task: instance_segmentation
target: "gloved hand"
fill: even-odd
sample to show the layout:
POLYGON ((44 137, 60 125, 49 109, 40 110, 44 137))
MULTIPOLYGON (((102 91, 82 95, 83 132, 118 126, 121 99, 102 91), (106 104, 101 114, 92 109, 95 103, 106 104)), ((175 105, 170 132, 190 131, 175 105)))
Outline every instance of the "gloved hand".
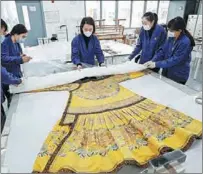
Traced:
POLYGON ((152 69, 156 67, 156 63, 151 61, 149 61, 145 63, 144 66, 148 68, 152 69))

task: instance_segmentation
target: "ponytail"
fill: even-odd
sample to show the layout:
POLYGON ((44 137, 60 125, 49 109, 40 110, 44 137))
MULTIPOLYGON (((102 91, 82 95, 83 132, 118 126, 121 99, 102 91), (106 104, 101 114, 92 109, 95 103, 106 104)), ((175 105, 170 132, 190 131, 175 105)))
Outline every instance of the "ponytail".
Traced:
POLYGON ((154 17, 154 24, 155 26, 158 22, 158 15, 155 13, 153 13, 154 17))
POLYGON ((195 46, 195 42, 193 37, 187 29, 185 29, 184 32, 186 36, 190 39, 191 45, 193 48, 195 46))

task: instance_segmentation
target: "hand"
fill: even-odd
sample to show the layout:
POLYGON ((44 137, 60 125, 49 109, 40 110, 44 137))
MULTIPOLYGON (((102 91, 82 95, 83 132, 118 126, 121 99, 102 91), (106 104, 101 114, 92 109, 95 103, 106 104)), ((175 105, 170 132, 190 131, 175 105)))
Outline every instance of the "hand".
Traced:
POLYGON ((149 61, 143 64, 143 65, 148 68, 149 65, 151 61, 149 61))
POLYGON ((152 69, 156 67, 156 63, 151 61, 149 61, 145 63, 144 66, 146 66, 148 68, 152 69))
POLYGON ((32 58, 28 56, 23 56, 22 59, 23 59, 23 63, 29 62, 32 58))
POLYGON ((18 79, 20 80, 19 84, 14 84, 14 86, 18 87, 19 85, 23 83, 23 78, 18 79))
POLYGON ((82 65, 77 65, 77 70, 81 70, 82 69, 82 65))

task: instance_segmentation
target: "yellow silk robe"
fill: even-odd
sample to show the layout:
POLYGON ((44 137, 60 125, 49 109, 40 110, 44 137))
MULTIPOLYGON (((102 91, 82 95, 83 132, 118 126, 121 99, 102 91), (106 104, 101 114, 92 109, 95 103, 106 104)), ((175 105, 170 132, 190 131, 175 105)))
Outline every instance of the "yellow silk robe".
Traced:
POLYGON ((187 150, 190 146, 195 138, 200 138, 202 133, 202 123, 173 109, 169 108, 138 95, 119 85, 119 82, 142 76, 144 72, 138 72, 129 74, 112 76, 100 80, 90 81, 59 86, 32 92, 49 91, 54 91, 67 90, 71 93, 62 117, 57 123, 46 139, 42 148, 38 155, 34 165, 33 172, 42 172, 46 173, 51 172, 71 172, 92 173, 111 172, 119 169, 124 163, 135 164, 139 166, 146 166, 149 160, 154 158, 167 151, 178 149, 187 150))

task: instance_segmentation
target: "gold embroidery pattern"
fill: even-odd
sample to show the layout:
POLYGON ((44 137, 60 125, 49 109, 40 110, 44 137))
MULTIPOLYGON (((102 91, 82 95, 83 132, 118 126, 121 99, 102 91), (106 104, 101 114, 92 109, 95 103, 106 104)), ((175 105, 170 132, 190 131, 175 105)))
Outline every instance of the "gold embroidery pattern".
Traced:
POLYGON ((88 114, 96 112, 101 112, 106 110, 110 110, 122 107, 129 105, 132 105, 130 104, 138 102, 144 99, 144 98, 139 96, 135 96, 124 100, 115 102, 116 103, 109 104, 105 104, 104 102, 104 104, 99 106, 85 107, 78 107, 72 108, 74 107, 69 107, 67 110, 68 113, 73 114, 86 114, 84 113, 88 114))
POLYGON ((118 94, 120 88, 118 83, 113 83, 115 82, 109 79, 107 80, 101 81, 103 80, 97 81, 91 81, 82 85, 79 89, 73 92, 73 94, 85 99, 93 100, 97 100, 106 98, 114 96, 117 94, 118 94))
MULTIPOLYGON (((66 157, 67 152, 74 152, 82 158, 88 157, 99 154, 103 156, 107 155, 109 151, 114 151, 119 149, 126 146, 129 150, 134 150, 144 146, 148 146, 148 138, 154 137, 160 142, 174 134, 175 128, 183 128, 189 124, 193 121, 193 119, 182 114, 172 109, 166 108, 161 107, 160 112, 156 113, 151 112, 151 108, 154 110, 161 106, 155 104, 151 105, 152 104, 150 100, 146 102, 145 100, 140 103, 129 107, 120 109, 115 111, 99 113, 99 114, 80 115, 78 121, 74 127, 75 127, 69 138, 65 142, 62 149, 57 154, 62 157, 66 157), (150 110, 146 112, 143 108, 139 107, 144 105, 148 102, 150 110), (171 114, 169 116, 165 115, 166 112, 171 114), (169 123, 168 120, 172 120, 173 120, 169 123)), ((55 139, 59 136, 55 131, 51 133, 51 138, 53 142, 57 145, 61 139, 55 139)), ((43 146, 40 155, 50 155, 50 147, 43 146)), ((74 116, 67 114, 67 115, 66 119, 70 119, 67 117, 74 116)))

